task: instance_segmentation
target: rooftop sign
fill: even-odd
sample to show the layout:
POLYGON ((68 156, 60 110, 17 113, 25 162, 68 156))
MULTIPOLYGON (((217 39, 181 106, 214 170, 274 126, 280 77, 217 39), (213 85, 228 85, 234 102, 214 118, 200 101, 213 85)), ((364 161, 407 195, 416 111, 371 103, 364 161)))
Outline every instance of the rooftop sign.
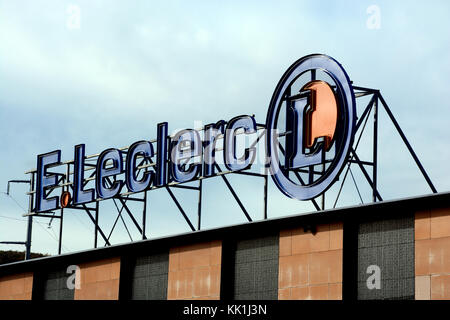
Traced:
POLYGON ((355 122, 355 98, 350 80, 342 66, 330 56, 315 54, 298 59, 283 75, 272 96, 265 125, 258 125, 254 116, 244 115, 238 116, 226 122, 222 120, 206 126, 200 130, 184 129, 169 137, 167 122, 159 123, 156 130, 157 141, 138 141, 124 149, 108 148, 96 156, 96 163, 87 163, 84 143, 74 146, 74 160, 69 162, 73 167, 73 173, 68 170, 65 174, 49 171, 62 165, 60 150, 38 155, 34 191, 35 195, 33 212, 38 213, 87 203, 145 191, 174 184, 180 184, 217 175, 216 154, 220 140, 224 164, 230 173, 251 169, 256 157, 256 149, 254 144, 247 146, 237 142, 238 135, 255 135, 260 129, 264 130, 266 159, 264 164, 279 189, 288 196, 300 200, 313 199, 327 190, 336 180, 344 165, 353 141, 355 122), (322 164, 322 174, 318 180, 311 179, 306 183, 299 185, 289 178, 290 172, 322 164), (60 195, 51 192, 60 187, 65 187, 60 195), (94 171, 90 177, 85 176, 87 169, 94 171), (95 182, 93 186, 86 187, 91 180, 95 182), (312 76, 304 82, 305 75, 312 76))

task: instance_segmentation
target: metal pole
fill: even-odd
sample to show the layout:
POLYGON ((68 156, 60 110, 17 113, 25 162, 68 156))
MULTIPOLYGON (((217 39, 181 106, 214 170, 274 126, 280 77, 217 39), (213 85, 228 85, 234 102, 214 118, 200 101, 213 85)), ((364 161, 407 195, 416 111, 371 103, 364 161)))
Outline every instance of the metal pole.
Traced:
POLYGON ((9 195, 10 193, 10 184, 13 183, 30 183, 30 180, 9 180, 7 184, 7 190, 6 194, 9 195))
POLYGON ((374 115, 373 122, 374 126, 373 131, 373 171, 372 176, 373 180, 372 193, 373 202, 376 202, 377 200, 376 192, 377 188, 377 154, 378 132, 378 94, 374 95, 376 96, 374 103, 374 115))
POLYGON ((145 232, 146 230, 146 222, 147 204, 147 191, 145 191, 144 194, 144 203, 143 212, 142 229, 142 239, 145 240, 146 238, 145 232))
POLYGON ((27 236, 26 245, 25 243, 26 249, 25 260, 26 260, 30 259, 31 253, 31 246, 32 230, 32 226, 33 220, 32 222, 32 218, 31 214, 28 218, 27 236))
MULTIPOLYGON (((325 172, 325 157, 326 159, 325 155, 325 151, 322 151, 322 177, 325 172)), ((322 210, 325 210, 325 191, 322 195, 321 199, 322 201, 321 206, 322 204, 322 210)))
POLYGON ((389 108, 387 104, 381 94, 380 93, 379 98, 383 105, 387 113, 397 130, 403 141, 407 147, 416 164, 421 172, 433 193, 437 193, 437 191, 428 175, 423 167, 421 163, 407 139, 396 120, 389 108))
POLYGON ((59 234, 58 249, 58 253, 60 256, 61 252, 62 244, 63 224, 63 208, 61 208, 60 213, 60 227, 59 234))
POLYGON ((267 163, 265 166, 264 187, 264 219, 267 219, 268 217, 267 206, 268 208, 268 201, 267 197, 268 193, 268 176, 267 163))
MULTIPOLYGON (((31 249, 32 233, 32 229, 33 219, 32 215, 29 215, 28 218, 27 234, 26 245, 25 243, 26 249, 25 256, 25 260, 29 260, 31 256, 31 249)), ((32 194, 34 183, 34 173, 31 173, 30 189, 29 208, 29 213, 31 213, 33 208, 33 192, 32 194)))
POLYGON ((321 198, 322 202, 321 201, 322 210, 325 210, 325 193, 323 193, 321 198))
POLYGON ((371 111, 373 104, 375 100, 375 93, 366 107, 364 111, 359 119, 355 128, 355 135, 359 128, 362 124, 367 114, 371 111))
MULTIPOLYGON (((116 198, 119 200, 127 213, 135 226, 138 230, 139 233, 143 234, 143 233, 142 229, 132 213, 126 204, 126 200, 125 200, 121 197, 116 198)), ((115 202, 115 199, 112 200, 115 202)), ((122 220, 124 223, 125 224, 124 220, 122 220)), ((145 237, 144 239, 146 239, 145 237)))
MULTIPOLYGON (((292 171, 295 175, 299 181, 301 185, 305 185, 305 184, 299 173, 295 171, 292 171)), ((310 200, 318 212, 319 211, 321 210, 319 206, 315 200, 316 199, 310 199, 310 200)), ((284 156, 286 153, 283 147, 279 144, 278 147, 279 147, 281 152, 282 152, 284 156)))
POLYGON ((100 202, 96 201, 95 218, 95 231, 94 244, 94 248, 97 248, 98 236, 98 229, 99 211, 99 203, 100 202))
POLYGON ((199 180, 199 189, 198 206, 198 223, 197 230, 201 230, 201 223, 202 199, 202 181, 204 180, 199 180))
POLYGON ((183 216, 188 224, 192 231, 196 231, 194 227, 188 217, 180 204, 173 193, 168 186, 165 186, 165 187, 172 199, 183 216))
POLYGON ((437 193, 437 191, 432 182, 430 178, 420 162, 420 161, 413 149, 409 143, 408 140, 400 127, 400 126, 392 113, 382 95, 380 94, 379 96, 380 100, 383 105, 384 109, 388 115, 400 135, 400 136, 408 149, 416 164, 426 181, 427 181, 428 185, 433 193, 437 193))
MULTIPOLYGON (((362 164, 354 149, 352 147, 351 152, 352 156, 354 157, 361 170, 369 184, 374 188, 373 182, 370 177, 366 170, 362 164)), ((383 199, 375 187, 375 194, 379 201, 383 201, 383 199)))
MULTIPOLYGON (((58 250, 58 254, 61 254, 62 244, 63 226, 63 218, 64 210, 65 209, 61 208, 60 213, 60 228, 59 237, 58 250)), ((66 172, 66 176, 65 183, 69 183, 70 181, 69 177, 70 175, 70 165, 68 162, 66 172)), ((65 188, 68 193, 69 191, 69 186, 68 184, 66 188, 63 187, 63 192, 65 188)))
MULTIPOLYGON (((250 216, 234 190, 228 180, 225 176, 226 175, 221 175, 222 178, 229 190, 233 196, 237 203, 240 207, 244 214, 247 218, 249 222, 252 222, 252 220, 250 216)), ((223 172, 222 171, 217 163, 215 163, 215 166, 219 172, 223 172)))
MULTIPOLYGON (((94 209, 88 208, 85 204, 81 204, 82 208, 84 209, 88 216, 91 220, 91 222, 95 224, 95 219, 89 211, 94 209)), ((111 245, 108 238, 106 236, 103 232, 101 228, 98 228, 98 231, 99 233, 102 237, 106 244, 106 245, 110 246, 111 245)), ((96 210, 98 211, 99 209, 97 208, 96 210)))
MULTIPOLYGON (((198 217, 198 221, 197 230, 201 230, 201 224, 202 204, 202 179, 199 180, 198 189, 198 193, 199 191, 198 198, 198 211, 197 209, 198 217)), ((204 158, 203 153, 205 145, 203 142, 201 144, 202 152, 200 156, 200 160, 203 164, 204 158)), ((203 172, 202 169, 203 171, 202 166, 200 172, 203 172)), ((205 136, 205 132, 203 132, 203 136, 205 136)), ((199 175, 202 176, 202 174, 199 175)))
POLYGON ((1 241, 0 244, 10 244, 19 245, 23 245, 27 244, 25 242, 15 241, 1 241))

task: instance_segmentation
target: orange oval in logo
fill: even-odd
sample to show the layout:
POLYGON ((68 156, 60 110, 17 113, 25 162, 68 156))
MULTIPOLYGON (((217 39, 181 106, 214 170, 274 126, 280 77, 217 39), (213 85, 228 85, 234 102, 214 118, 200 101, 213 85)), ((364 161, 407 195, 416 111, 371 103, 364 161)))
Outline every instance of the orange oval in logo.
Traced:
POLYGON ((60 203, 62 208, 64 208, 68 206, 71 200, 71 195, 68 191, 64 191, 66 192, 63 192, 60 198, 60 203))

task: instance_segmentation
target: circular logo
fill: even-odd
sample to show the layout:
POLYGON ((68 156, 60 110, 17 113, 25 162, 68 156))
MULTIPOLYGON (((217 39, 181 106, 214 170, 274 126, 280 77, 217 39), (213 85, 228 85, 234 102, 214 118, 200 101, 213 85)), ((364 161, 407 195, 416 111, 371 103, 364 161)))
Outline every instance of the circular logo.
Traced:
POLYGON ((285 73, 280 80, 272 96, 266 120, 266 149, 271 175, 278 188, 289 197, 301 200, 309 200, 325 192, 337 179, 346 161, 353 142, 356 114, 354 92, 348 75, 339 63, 331 57, 321 54, 312 54, 304 57, 295 62, 285 73))

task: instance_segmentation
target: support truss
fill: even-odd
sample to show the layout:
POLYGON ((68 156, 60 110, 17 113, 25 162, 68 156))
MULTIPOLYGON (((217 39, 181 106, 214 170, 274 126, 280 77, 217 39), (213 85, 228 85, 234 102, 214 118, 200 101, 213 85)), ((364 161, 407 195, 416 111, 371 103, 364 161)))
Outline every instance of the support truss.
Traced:
MULTIPOLYGON (((117 215, 109 232, 105 231, 100 225, 100 203, 99 199, 89 204, 73 205, 50 212, 33 213, 34 198, 36 193, 33 189, 36 176, 36 170, 29 170, 30 180, 25 181, 30 184, 29 199, 28 228, 26 243, 20 243, 26 245, 26 257, 29 258, 31 250, 32 223, 34 218, 49 218, 51 223, 54 219, 60 219, 58 253, 61 254, 64 214, 68 210, 78 210, 85 213, 94 226, 94 247, 98 248, 98 237, 100 236, 105 246, 111 246, 111 236, 119 223, 123 224, 131 241, 139 240, 132 237, 129 226, 124 219, 125 213, 131 221, 131 225, 140 235, 139 241, 149 238, 146 232, 147 210, 147 193, 153 189, 164 188, 177 208, 190 230, 194 231, 201 230, 203 191, 203 180, 209 178, 220 176, 235 201, 238 205, 246 219, 250 222, 254 220, 226 175, 231 173, 255 177, 264 179, 263 196, 263 219, 268 219, 268 168, 264 167, 264 174, 253 172, 249 169, 233 172, 223 169, 216 162, 215 166, 216 172, 212 177, 199 176, 188 185, 174 182, 162 187, 153 187, 139 194, 123 193, 111 199, 117 211, 117 215), (197 192, 198 199, 196 224, 189 218, 181 202, 173 193, 173 189, 185 190, 187 192, 197 192), (136 202, 142 205, 140 212, 134 212, 127 203, 136 202)), ((377 185, 378 121, 380 106, 385 111, 399 134, 432 192, 437 193, 436 189, 387 104, 378 90, 353 86, 356 98, 371 96, 369 103, 361 110, 357 110, 358 117, 355 132, 355 139, 348 158, 347 164, 339 189, 333 208, 337 205, 344 184, 349 173, 353 177, 351 166, 356 164, 372 189, 372 202, 383 201, 377 185), (373 150, 371 161, 361 160, 357 153, 359 143, 372 113, 373 125, 373 150)), ((62 192, 71 190, 73 195, 73 183, 69 180, 73 174, 73 161, 64 162, 66 166, 66 174, 58 174, 59 185, 47 191, 47 196, 59 190, 62 192)), ((292 172, 300 185, 307 185, 317 175, 322 175, 325 167, 325 161, 322 170, 314 170, 314 166, 297 171, 292 172), (305 182, 299 172, 308 173, 309 181, 305 182)), ((98 155, 86 156, 86 172, 90 171, 89 177, 85 179, 83 187, 95 178, 95 165, 88 162, 97 160, 98 155)), ((155 163, 142 159, 137 168, 139 173, 155 170, 155 163)), ((260 143, 265 133, 265 126, 258 123, 258 133, 257 138, 250 147, 255 147, 260 143)), ((317 211, 325 210, 325 192, 319 205, 317 198, 309 200, 317 211)), ((280 150, 284 155, 285 151, 280 144, 280 150)), ((122 152, 126 153, 128 148, 121 148, 122 152)), ((109 179, 108 183, 112 185, 113 181, 109 179)), ((312 79, 316 77, 313 73, 312 79)))

